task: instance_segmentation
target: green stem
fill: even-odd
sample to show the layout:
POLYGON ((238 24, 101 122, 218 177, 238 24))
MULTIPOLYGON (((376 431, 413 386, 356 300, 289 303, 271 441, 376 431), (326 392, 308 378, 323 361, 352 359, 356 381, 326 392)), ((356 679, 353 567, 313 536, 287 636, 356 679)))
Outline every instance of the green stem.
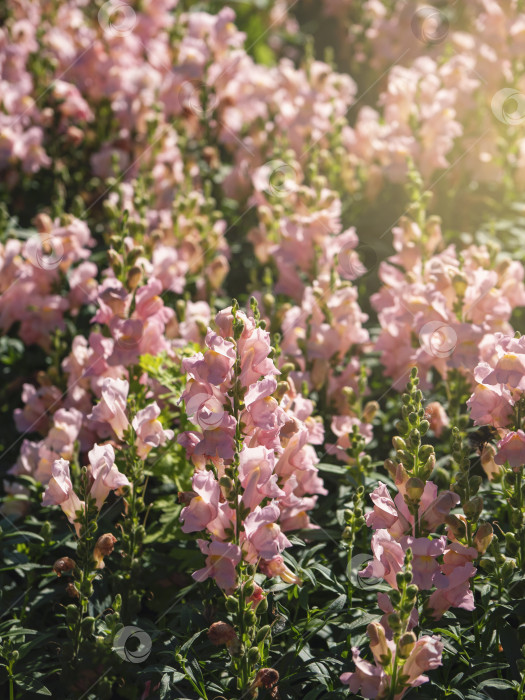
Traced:
POLYGON ((13 662, 10 662, 9 667, 8 665, 9 683, 9 700, 14 700, 15 696, 14 689, 13 666, 13 662))

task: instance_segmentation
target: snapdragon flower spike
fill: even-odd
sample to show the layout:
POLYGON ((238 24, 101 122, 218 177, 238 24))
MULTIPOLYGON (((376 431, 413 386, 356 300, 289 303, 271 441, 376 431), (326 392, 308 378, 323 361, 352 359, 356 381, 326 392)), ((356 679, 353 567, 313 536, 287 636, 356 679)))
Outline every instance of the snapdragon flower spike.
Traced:
MULTIPOLYGON (((182 395, 188 414, 198 429, 178 436, 196 467, 192 485, 194 495, 181 514, 184 532, 206 532, 211 541, 210 545, 199 544, 207 554, 217 549, 217 544, 238 546, 246 563, 259 564, 262 572, 270 576, 278 575, 288 582, 298 582, 297 578, 284 564, 281 554, 290 544, 284 530, 311 527, 307 513, 315 504, 315 493, 326 493, 315 468, 318 460, 311 443, 323 438, 318 423, 309 419, 314 406, 298 397, 292 382, 278 384, 279 371, 272 359, 272 349, 268 332, 253 318, 238 310, 226 309, 216 316, 216 331, 208 330, 205 341, 205 350, 181 362, 189 380, 182 395), (213 469, 206 470, 206 463, 212 463, 213 469)), ((231 590, 230 566, 223 568, 215 563, 207 569, 218 582, 227 580, 231 590)), ((226 556, 232 561, 231 550, 223 547, 226 556)), ((202 571, 194 575, 200 579, 204 575, 202 571)))
POLYGON ((403 394, 402 419, 396 424, 405 437, 397 436, 392 440, 397 449, 396 455, 404 464, 396 464, 388 459, 385 464, 394 477, 394 482, 399 491, 393 500, 384 482, 380 482, 370 496, 374 508, 365 515, 366 524, 374 530, 371 544, 374 557, 359 575, 363 577, 381 577, 395 590, 398 586, 398 574, 402 571, 407 553, 411 552, 413 582, 419 589, 433 591, 429 603, 433 615, 438 618, 451 606, 473 610, 473 595, 470 589, 470 578, 477 572, 472 562, 478 557, 478 550, 473 547, 465 547, 457 542, 448 545, 450 527, 446 535, 434 536, 437 530, 448 521, 452 509, 461 503, 459 493, 447 490, 439 493, 437 485, 420 477, 429 476, 436 459, 430 445, 421 445, 421 436, 428 428, 422 403, 422 393, 418 388, 417 372, 412 370, 407 392, 403 394))

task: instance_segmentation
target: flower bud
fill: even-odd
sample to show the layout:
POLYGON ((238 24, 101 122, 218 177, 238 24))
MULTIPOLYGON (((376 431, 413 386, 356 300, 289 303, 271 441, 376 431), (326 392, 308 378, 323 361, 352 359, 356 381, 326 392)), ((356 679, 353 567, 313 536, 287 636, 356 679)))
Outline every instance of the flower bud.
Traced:
POLYGON ((463 504, 463 509, 466 516, 469 520, 475 521, 480 515, 483 509, 483 501, 481 497, 476 496, 463 504))
POLYGON ((262 627, 261 627, 257 633, 256 638, 256 643, 260 643, 264 641, 268 638, 271 633, 271 627, 270 625, 266 625, 262 627))
POLYGON ((466 530, 465 523, 459 518, 455 515, 450 514, 445 517, 445 522, 448 526, 456 539, 463 539, 466 535, 466 530))
POLYGON ((516 561, 513 559, 507 559, 503 564, 501 568, 502 577, 505 578, 510 576, 514 571, 516 567, 516 561))
POLYGON ((238 602, 236 598, 232 596, 228 596, 226 600, 225 606, 227 611, 233 613, 233 612, 237 612, 238 608, 238 602))
POLYGON ((122 269, 122 260, 119 254, 113 249, 109 249, 107 252, 108 258, 110 264, 114 269, 115 273, 118 274, 122 269))
POLYGON ((255 588, 254 583, 253 581, 247 581, 244 585, 243 589, 246 596, 249 597, 253 594, 255 588))
POLYGON ((478 528, 474 537, 474 544, 476 548, 480 554, 484 554, 486 551, 493 537, 493 529, 489 522, 485 522, 480 524, 478 528))
POLYGON ((388 646, 384 628, 379 622, 372 622, 367 627, 367 631, 370 641, 370 647, 375 659, 382 665, 387 665, 391 659, 391 652, 388 646))
POLYGON ((342 539, 344 540, 348 540, 352 539, 353 535, 353 529, 350 527, 345 527, 342 534, 342 539))
POLYGON ((126 261, 129 266, 134 266, 137 261, 140 257, 144 255, 144 249, 141 245, 133 247, 127 255, 126 261))
POLYGON ((259 615, 265 613, 268 609, 268 602, 266 597, 264 597, 258 604, 256 609, 256 613, 259 615))
POLYGON ((392 443, 395 450, 403 451, 406 450, 406 444, 404 439, 399 436, 394 436, 392 440, 392 443))
POLYGON ((137 266, 133 266, 128 272, 126 281, 128 289, 131 291, 135 290, 139 285, 142 278, 142 272, 141 268, 137 266))
POLYGON ((478 492, 482 482, 482 480, 481 476, 475 475, 469 479, 469 485, 471 494, 473 495, 478 492))
POLYGON ((468 287, 468 281, 466 277, 463 273, 458 272, 453 276, 452 280, 452 284, 456 293, 459 297, 463 297, 468 287))
POLYGON ((68 557, 63 557, 54 562, 53 570, 59 577, 63 574, 74 569, 76 565, 74 560, 68 557))
POLYGON ((70 625, 75 624, 79 617, 79 608, 75 605, 71 604, 66 607, 66 622, 70 625))
POLYGON ((51 233, 53 228, 53 223, 51 217, 45 213, 41 213, 36 215, 34 219, 34 224, 36 228, 39 233, 51 233))
POLYGON ((419 590, 417 585, 413 584, 409 584, 406 589, 406 593, 409 599, 413 601, 417 596, 419 590))
POLYGON ((379 410, 379 405, 377 401, 370 401, 365 405, 362 417, 362 420, 367 423, 371 423, 379 410))
POLYGON ((495 566, 494 562, 490 559, 482 558, 479 563, 482 569, 488 573, 493 573, 495 570, 495 566))
POLYGON ((434 453, 434 449, 432 445, 427 445, 428 444, 421 446, 421 447, 418 451, 418 455, 421 462, 426 462, 434 453))
POLYGON ((394 632, 398 631, 400 629, 401 623, 400 618, 398 613, 391 613, 390 615, 389 613, 387 620, 390 627, 394 632))
POLYGON ((414 647, 417 640, 415 634, 412 632, 407 632, 401 636, 398 644, 399 652, 401 658, 408 658, 414 647))
POLYGON ((406 493, 410 500, 417 502, 419 502, 423 493, 425 486, 424 482, 418 478, 412 477, 407 480, 406 486, 406 493))
POLYGON ((116 537, 110 533, 105 534, 100 536, 97 541, 93 553, 93 557, 96 563, 96 568, 101 570, 105 566, 103 560, 105 556, 109 556, 114 550, 114 545, 117 541, 116 537))
POLYGON ((248 662, 251 664, 256 664, 259 660, 260 656, 258 648, 255 645, 248 650, 247 658, 248 656, 248 662))
POLYGON ((81 628, 83 635, 89 635, 93 634, 94 630, 95 620, 93 617, 85 617, 81 623, 81 628))

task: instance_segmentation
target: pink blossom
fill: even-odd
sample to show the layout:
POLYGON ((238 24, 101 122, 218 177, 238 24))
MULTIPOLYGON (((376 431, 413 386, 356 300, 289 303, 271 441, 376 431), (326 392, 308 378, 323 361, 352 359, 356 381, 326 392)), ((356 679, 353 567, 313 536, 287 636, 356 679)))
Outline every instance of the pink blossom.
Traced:
POLYGON ((479 553, 475 547, 467 547, 458 542, 451 542, 445 551, 443 561, 441 568, 442 573, 448 576, 453 572, 455 568, 464 566, 464 565, 472 562, 478 557, 479 553))
POLYGON ((502 440, 497 444, 497 453, 494 459, 496 464, 501 465, 508 461, 509 465, 515 469, 525 464, 525 433, 520 428, 515 432, 508 432, 502 440))
POLYGON ((426 410, 427 418, 430 423, 430 427, 438 438, 440 437, 444 429, 449 426, 450 421, 441 403, 437 402, 432 402, 427 405, 426 410))
POLYGON ((446 546, 446 535, 434 540, 422 537, 417 538, 410 536, 402 538, 402 545, 405 551, 410 547, 413 554, 413 582, 420 589, 430 590, 433 586, 433 580, 435 575, 439 573, 440 568, 436 558, 443 554, 446 546))
POLYGON ((192 482, 192 488, 195 495, 191 500, 189 505, 184 508, 181 513, 180 518, 183 523, 182 530, 186 533, 198 531, 202 530, 217 517, 220 494, 220 487, 211 471, 197 471, 194 476, 192 482))
POLYGON ((301 583, 301 579, 293 573, 293 572, 284 562, 282 555, 277 555, 273 559, 266 561, 268 560, 261 559, 259 563, 259 568, 263 574, 271 578, 279 576, 284 583, 300 585, 301 583))
POLYGON ((203 554, 207 555, 205 567, 196 571, 192 576, 197 582, 203 582, 210 577, 214 578, 218 585, 227 593, 232 593, 236 585, 236 565, 240 562, 241 556, 241 550, 237 545, 230 543, 213 541, 209 542, 201 539, 197 541, 200 549, 203 554))
POLYGON ((174 435, 173 430, 165 430, 158 418, 161 412, 156 402, 137 412, 132 421, 132 426, 137 434, 136 443, 138 456, 142 459, 145 459, 151 450, 165 444, 167 440, 172 440, 174 435))
POLYGON ((96 500, 97 508, 101 508, 110 490, 117 490, 125 486, 130 486, 130 483, 126 476, 120 472, 115 464, 115 455, 113 446, 110 444, 105 444, 101 445, 95 444, 93 448, 88 454, 89 461, 91 466, 90 473, 93 479, 93 483, 90 489, 90 496, 96 500))
POLYGON ((92 413, 87 417, 102 424, 106 423, 109 424, 119 439, 123 439, 124 431, 128 428, 129 423, 126 413, 126 405, 129 388, 129 384, 126 380, 107 378, 102 381, 101 399, 99 403, 94 407, 92 413))
POLYGON ((247 561, 254 561, 260 558, 269 560, 278 555, 287 547, 291 546, 291 544, 282 531, 277 523, 280 513, 277 503, 273 502, 265 507, 256 506, 252 512, 248 515, 244 522, 244 531, 248 548, 247 557, 247 561))
POLYGON ((491 386, 487 386, 484 384, 478 384, 475 388, 473 393, 467 402, 470 412, 471 417, 476 425, 491 425, 498 428, 506 426, 512 413, 512 399, 509 391, 505 387, 491 386))
POLYGON ((469 579, 475 575, 476 569, 472 563, 467 563, 462 566, 455 567, 448 576, 441 574, 436 576, 434 580, 434 585, 438 588, 431 595, 429 599, 428 604, 433 616, 438 620, 449 607, 458 607, 468 610, 474 610, 475 606, 473 594, 469 584, 469 579))
POLYGON ((52 476, 43 495, 42 502, 43 506, 60 505, 63 511, 72 525, 74 525, 78 536, 80 532, 80 525, 76 520, 76 512, 83 509, 85 506, 84 502, 80 500, 74 491, 70 477, 69 462, 63 459, 57 459, 52 466, 52 476))
POLYGON ((81 412, 74 408, 67 409, 61 408, 56 411, 53 417, 53 426, 50 430, 46 438, 46 445, 65 459, 70 459, 73 454, 75 440, 77 439, 82 425, 83 416, 81 412))
POLYGON ((346 672, 340 675, 340 679, 343 684, 349 686, 350 692, 356 694, 360 692, 365 698, 376 698, 388 688, 388 682, 389 678, 381 667, 363 660, 360 656, 359 649, 353 646, 352 651, 352 658, 356 668, 355 672, 346 672))
POLYGON ((277 486, 277 475, 273 473, 275 458, 273 452, 262 446, 251 448, 245 446, 239 455, 239 478, 244 491, 242 498, 244 505, 252 510, 265 498, 277 498, 284 495, 283 491, 277 486))
POLYGON ((402 672, 403 676, 408 676, 407 685, 413 687, 428 681, 428 677, 421 674, 425 671, 435 669, 442 664, 442 654, 444 645, 436 636, 424 636, 416 641, 415 645, 403 666, 402 672))
POLYGON ((379 529, 374 532, 371 544, 374 558, 363 571, 358 572, 361 577, 375 577, 384 578, 393 588, 397 589, 396 575, 404 567, 405 553, 402 547, 389 533, 386 529, 379 529))

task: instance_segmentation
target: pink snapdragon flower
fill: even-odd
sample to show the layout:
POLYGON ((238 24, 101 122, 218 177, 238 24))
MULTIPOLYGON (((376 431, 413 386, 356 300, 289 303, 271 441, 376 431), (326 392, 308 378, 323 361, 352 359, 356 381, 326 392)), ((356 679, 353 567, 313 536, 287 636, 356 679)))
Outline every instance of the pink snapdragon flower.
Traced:
POLYGON ((206 555, 206 566, 196 571, 192 576, 197 582, 203 582, 212 576, 218 584, 226 593, 231 593, 235 589, 236 583, 236 567, 241 559, 241 550, 237 545, 230 543, 214 541, 208 541, 200 539, 197 542, 202 553, 206 555))
POLYGON ((74 408, 67 409, 61 408, 56 411, 53 417, 53 425, 48 434, 45 441, 47 447, 60 455, 63 459, 70 459, 72 456, 75 442, 78 437, 82 425, 83 417, 81 412, 74 408))
POLYGON ((443 555, 446 545, 446 535, 433 540, 423 537, 416 538, 411 536, 402 538, 402 545, 405 551, 410 547, 412 551, 413 555, 412 565, 413 569, 413 582, 420 589, 430 590, 433 586, 434 577, 439 573, 440 568, 436 558, 443 555))
POLYGON ((385 529, 377 529, 373 535, 371 544, 374 558, 363 571, 358 572, 361 577, 377 577, 384 578, 393 588, 397 589, 397 584, 396 577, 397 573, 403 569, 405 557, 405 552, 399 542, 385 529))
POLYGON ((302 583, 300 578, 285 564, 282 555, 278 555, 269 560, 260 560, 259 568, 263 574, 270 578, 279 576, 284 583, 300 585, 302 583))
POLYGON ((313 407, 298 399, 292 380, 278 386, 276 376, 280 373, 273 361, 269 333, 251 317, 237 310, 238 317, 243 327, 237 340, 233 342, 233 316, 230 308, 217 314, 215 322, 216 332, 209 329, 206 335, 204 351, 181 361, 189 379, 182 395, 187 413, 201 432, 189 431, 177 437, 198 470, 194 478, 194 491, 198 494, 181 513, 185 532, 206 530, 214 543, 229 539, 227 532, 233 530, 239 533, 243 558, 251 563, 260 563, 261 570, 269 575, 282 575, 283 580, 294 581, 295 577, 282 561, 281 552, 291 544, 283 530, 312 527, 307 512, 315 505, 316 497, 307 495, 325 492, 316 467, 319 460, 310 442, 320 441, 322 433, 310 416, 313 407), (226 499, 228 492, 221 493, 215 478, 205 474, 204 469, 207 461, 213 462, 220 478, 235 457, 237 421, 241 427, 243 446, 239 453, 237 472, 242 492, 239 496, 243 508, 247 509, 242 522, 236 522, 236 514, 226 499), (233 367, 238 358, 240 366, 239 381, 242 392, 242 400, 235 413, 232 392, 234 385, 233 367))
POLYGON ((241 502, 252 511, 265 498, 277 498, 284 496, 284 492, 277 485, 277 476, 274 472, 275 457, 272 451, 261 445, 253 448, 244 447, 239 456, 239 478, 244 491, 241 502))
POLYGON ((80 532, 80 525, 76 520, 76 512, 85 508, 85 503, 79 499, 73 489, 69 468, 69 462, 63 459, 59 459, 54 462, 52 469, 52 476, 43 495, 42 502, 44 506, 60 505, 63 511, 71 524, 74 525, 78 536, 80 532))
POLYGON ((430 423, 430 427, 438 439, 443 434, 444 429, 448 427, 450 423, 449 418, 441 403, 437 402, 430 402, 426 407, 426 415, 430 423))
POLYGON ((126 413, 126 405, 129 388, 128 381, 119 379, 107 378, 102 381, 101 400, 94 408, 88 418, 99 423, 106 424, 110 426, 119 439, 123 439, 124 431, 128 428, 129 423, 126 413))
POLYGON ((442 653, 445 645, 435 636, 425 636, 418 639, 408 658, 403 665, 402 672, 403 676, 409 676, 406 682, 409 687, 415 687, 429 680, 427 676, 422 675, 424 671, 435 669, 442 664, 442 653))
POLYGON ((220 497, 220 488, 219 484, 211 471, 197 471, 193 477, 192 484, 194 495, 189 504, 181 512, 180 518, 183 523, 182 527, 182 531, 186 533, 198 531, 205 529, 217 517, 220 497))
POLYGON ((161 412, 159 406, 155 402, 138 411, 132 421, 132 426, 137 434, 136 443, 138 456, 142 459, 146 458, 151 450, 165 444, 168 440, 172 440, 174 436, 173 430, 168 429, 164 429, 158 418, 161 412))
POLYGON ((341 683, 348 686, 351 693, 356 694, 360 692, 364 697, 373 699, 384 693, 388 688, 389 678, 382 667, 370 663, 362 659, 358 647, 352 647, 352 658, 355 665, 355 671, 341 674, 340 679, 341 683))
POLYGON ((438 575, 434 578, 434 585, 438 588, 431 595, 429 599, 428 604, 434 618, 438 619, 451 607, 460 607, 466 610, 474 610, 475 606, 473 593, 470 588, 469 581, 476 573, 476 569, 471 562, 453 568, 449 575, 442 574, 438 575))
POLYGON ((246 559, 252 563, 256 562, 260 558, 269 560, 278 555, 287 547, 291 546, 291 544, 280 528, 276 521, 279 519, 280 511, 277 503, 273 502, 262 508, 257 505, 244 521, 245 546, 247 548, 246 559))
POLYGON ((117 491, 124 486, 132 486, 125 475, 120 472, 115 464, 115 454, 113 446, 110 444, 99 445, 95 444, 93 448, 88 454, 90 465, 89 472, 93 480, 90 490, 90 496, 96 500, 97 509, 100 509, 111 490, 117 491))
MULTIPOLYGON (((367 525, 375 529, 385 528, 397 539, 412 532, 414 527, 414 516, 410 513, 403 496, 405 489, 405 485, 399 484, 400 491, 393 500, 385 484, 379 481, 379 485, 370 496, 374 506, 373 510, 365 515, 367 525)), ((421 498, 418 513, 420 527, 427 532, 434 532, 437 527, 445 522, 445 518, 453 507, 459 503, 459 497, 451 491, 443 491, 438 495, 438 487, 429 480, 425 485, 421 498)))
POLYGON ((494 460, 497 465, 502 465, 508 461, 509 465, 515 470, 521 467, 525 464, 525 432, 520 429, 514 432, 510 431, 498 442, 497 447, 498 452, 494 460))

